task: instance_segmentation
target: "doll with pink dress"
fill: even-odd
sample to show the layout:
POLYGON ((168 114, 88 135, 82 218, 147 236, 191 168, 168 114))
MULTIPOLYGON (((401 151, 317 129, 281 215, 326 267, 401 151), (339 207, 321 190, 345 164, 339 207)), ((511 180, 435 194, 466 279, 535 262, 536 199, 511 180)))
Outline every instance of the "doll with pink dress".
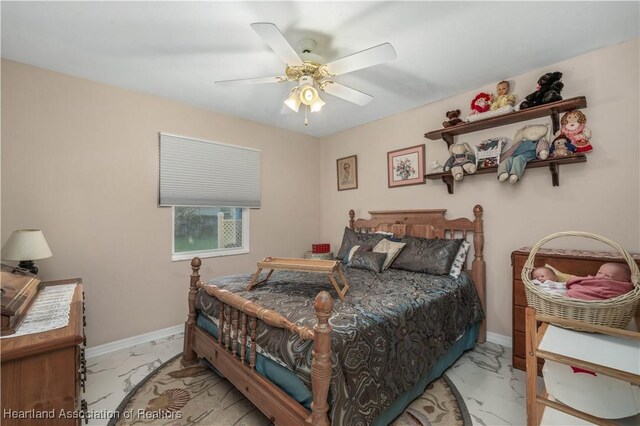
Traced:
POLYGON ((586 116, 580 111, 574 110, 566 113, 562 116, 560 133, 564 135, 576 148, 575 153, 585 152, 590 152, 593 148, 590 142, 591 132, 586 126, 586 116))

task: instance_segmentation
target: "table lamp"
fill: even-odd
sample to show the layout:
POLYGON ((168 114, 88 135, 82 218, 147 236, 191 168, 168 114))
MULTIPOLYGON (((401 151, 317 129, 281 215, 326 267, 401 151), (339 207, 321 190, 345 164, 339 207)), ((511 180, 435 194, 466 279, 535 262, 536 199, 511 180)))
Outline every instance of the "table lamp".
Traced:
POLYGON ((34 265, 34 260, 47 258, 53 256, 41 230, 37 229, 24 229, 14 231, 2 248, 1 257, 4 260, 15 260, 20 261, 18 267, 27 270, 36 275, 39 269, 34 265))

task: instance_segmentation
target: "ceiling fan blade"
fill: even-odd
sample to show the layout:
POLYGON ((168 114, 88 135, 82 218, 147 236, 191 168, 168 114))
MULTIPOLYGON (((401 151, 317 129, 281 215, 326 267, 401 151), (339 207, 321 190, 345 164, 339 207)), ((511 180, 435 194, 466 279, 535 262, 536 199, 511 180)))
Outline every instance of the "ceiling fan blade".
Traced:
POLYGON ((324 84, 319 88, 327 93, 337 97, 341 98, 358 105, 363 106, 370 102, 374 97, 365 93, 340 84, 331 81, 327 81, 322 83, 324 84))
POLYGON ((329 74, 334 75, 339 75, 365 68, 393 60, 397 57, 396 53, 393 47, 390 43, 384 43, 370 48, 350 55, 326 64, 324 67, 329 74))
POLYGON ((285 38, 276 25, 272 23, 261 23, 252 23, 251 26, 263 39, 270 48, 288 65, 302 65, 304 64, 302 60, 298 55, 293 48, 285 38))
POLYGON ((272 77, 253 78, 243 79, 237 79, 231 80, 215 81, 215 84, 220 86, 239 85, 263 84, 270 83, 277 83, 284 82, 288 81, 288 78, 284 76, 276 76, 272 77))

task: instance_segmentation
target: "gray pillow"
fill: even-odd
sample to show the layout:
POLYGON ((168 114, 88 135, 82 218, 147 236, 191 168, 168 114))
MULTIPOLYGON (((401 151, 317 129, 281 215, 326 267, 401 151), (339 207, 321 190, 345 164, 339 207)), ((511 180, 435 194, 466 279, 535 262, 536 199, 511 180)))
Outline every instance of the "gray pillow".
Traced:
POLYGON ((380 241, 386 237, 382 234, 362 233, 357 232, 347 227, 345 227, 341 246, 337 254, 337 258, 345 263, 347 263, 346 257, 353 246, 358 245, 369 246, 374 247, 380 241))
POLYGON ((383 265, 386 259, 386 253, 382 253, 367 251, 363 251, 357 250, 353 255, 347 266, 353 268, 369 270, 378 273, 382 272, 383 265))
POLYGON ((439 275, 446 275, 450 272, 451 266, 462 243, 463 239, 431 239, 416 237, 405 237, 400 241, 406 244, 398 256, 391 265, 390 268, 439 275))

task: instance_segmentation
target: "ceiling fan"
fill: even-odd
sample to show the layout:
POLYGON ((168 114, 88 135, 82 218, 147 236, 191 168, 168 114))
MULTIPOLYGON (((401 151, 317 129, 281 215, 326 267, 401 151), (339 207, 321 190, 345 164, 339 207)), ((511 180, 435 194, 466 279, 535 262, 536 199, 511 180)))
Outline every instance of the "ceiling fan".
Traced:
POLYGON ((325 64, 318 63, 317 55, 313 55, 311 50, 315 45, 315 41, 308 39, 302 41, 302 55, 309 60, 303 60, 285 38, 276 25, 272 23, 259 22, 250 24, 252 28, 261 36, 266 43, 286 64, 285 75, 281 76, 215 81, 216 85, 240 85, 289 82, 294 80, 298 84, 293 87, 284 103, 288 108, 297 113, 300 106, 304 104, 305 116, 305 125, 308 125, 308 112, 318 112, 326 104, 319 96, 318 90, 322 91, 356 104, 362 106, 371 101, 373 96, 343 85, 334 81, 333 77, 386 62, 396 58, 396 53, 391 44, 385 43, 369 48, 325 64))

